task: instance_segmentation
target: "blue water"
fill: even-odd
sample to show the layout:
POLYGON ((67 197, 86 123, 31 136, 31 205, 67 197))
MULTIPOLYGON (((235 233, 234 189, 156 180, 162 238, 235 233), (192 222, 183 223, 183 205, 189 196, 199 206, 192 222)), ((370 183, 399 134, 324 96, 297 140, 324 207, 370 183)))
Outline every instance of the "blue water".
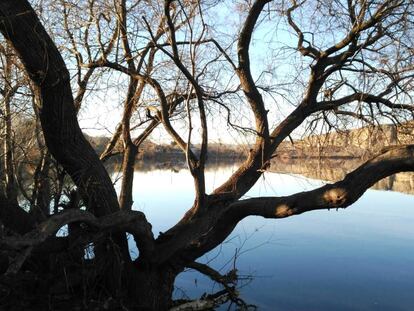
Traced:
MULTIPOLYGON (((390 191, 369 190, 358 202, 345 210, 317 211, 284 219, 268 220, 258 217, 250 217, 241 222, 225 243, 199 259, 224 273, 233 267, 235 253, 237 257, 235 263, 240 275, 252 280, 240 281, 241 297, 248 303, 257 305, 260 310, 290 311, 357 310, 396 310, 414 310, 414 196, 390 191)), ((177 222, 193 202, 192 179, 187 171, 154 170, 146 173, 136 172, 134 182, 134 208, 145 212, 154 229, 154 235, 166 230, 177 222)), ((285 174, 267 173, 248 194, 248 196, 284 195, 319 187, 323 182, 285 174)), ((204 293, 212 293, 221 289, 199 273, 190 270, 177 277, 175 294, 177 298, 185 297, 196 298, 204 293)), ((226 167, 206 173, 208 188, 212 189, 229 176, 234 168, 226 167)))

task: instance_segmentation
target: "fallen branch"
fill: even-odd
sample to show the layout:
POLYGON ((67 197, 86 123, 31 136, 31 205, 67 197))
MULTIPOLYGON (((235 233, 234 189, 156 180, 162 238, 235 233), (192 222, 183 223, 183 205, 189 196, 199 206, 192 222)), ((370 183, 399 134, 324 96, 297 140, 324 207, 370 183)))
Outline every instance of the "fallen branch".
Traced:
POLYGON ((199 299, 186 302, 183 303, 170 309, 170 311, 189 311, 210 310, 223 304, 230 300, 230 296, 226 290, 222 290, 214 294, 205 296, 199 299))
MULTIPOLYGON (((193 262, 186 265, 189 268, 196 270, 201 273, 207 276, 212 280, 220 284, 224 287, 224 291, 228 294, 227 300, 222 303, 229 301, 230 300, 238 306, 242 310, 247 310, 251 308, 255 309, 256 307, 252 305, 249 305, 239 298, 239 294, 235 286, 239 280, 239 276, 237 274, 237 270, 235 269, 230 270, 227 274, 223 275, 214 269, 207 265, 197 262, 193 262)), ((202 298, 205 299, 205 297, 202 298)))

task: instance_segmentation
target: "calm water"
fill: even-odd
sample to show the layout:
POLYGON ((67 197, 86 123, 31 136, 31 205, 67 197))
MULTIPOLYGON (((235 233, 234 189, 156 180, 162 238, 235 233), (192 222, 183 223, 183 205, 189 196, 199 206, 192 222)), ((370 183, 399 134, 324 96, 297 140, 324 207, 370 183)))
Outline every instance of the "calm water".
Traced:
MULTIPOLYGON (((238 253, 236 265, 240 275, 254 277, 250 283, 246 282, 240 290, 245 301, 259 306, 259 310, 291 311, 356 310, 410 310, 414 309, 414 196, 391 191, 369 190, 357 203, 345 210, 335 211, 317 211, 280 220, 268 220, 258 217, 250 217, 241 222, 225 243, 200 259, 225 273, 232 268, 234 253, 238 253)), ((155 235, 174 225, 193 202, 192 180, 188 171, 154 170, 144 173, 136 171, 134 189, 134 208, 144 211, 152 224, 155 235)), ((284 195, 319 187, 322 182, 295 175, 267 173, 248 194, 248 196, 284 195)), ((204 277, 192 270, 180 275, 176 282, 176 298, 187 297, 196 298, 205 292, 211 293, 220 289, 204 277)), ((208 188, 211 189, 229 176, 234 168, 224 167, 206 173, 208 188)))

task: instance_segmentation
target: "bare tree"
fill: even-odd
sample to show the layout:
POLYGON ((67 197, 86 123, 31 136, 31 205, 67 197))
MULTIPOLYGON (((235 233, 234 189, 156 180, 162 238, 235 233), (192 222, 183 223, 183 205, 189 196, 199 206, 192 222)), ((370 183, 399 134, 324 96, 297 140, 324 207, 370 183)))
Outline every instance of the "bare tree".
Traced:
MULTIPOLYGON (((114 6, 107 5, 100 15, 94 10, 106 3, 96 1, 60 2, 63 8, 63 31, 71 44, 70 53, 76 60, 67 62, 76 69, 78 94, 73 96, 70 75, 61 53, 26 0, 5 0, 0 3, 0 31, 15 50, 40 95, 39 116, 48 151, 71 178, 80 196, 73 192, 65 210, 49 217, 36 228, 31 218, 19 207, 17 202, 1 195, 1 220, 5 226, 22 235, 2 237, 0 244, 15 256, 5 268, 6 275, 18 279, 20 269, 24 264, 35 274, 54 273, 62 279, 44 281, 49 288, 56 287, 67 279, 67 268, 74 262, 86 262, 73 268, 72 276, 82 270, 85 279, 74 279, 70 286, 74 304, 92 305, 92 298, 104 300, 138 309, 163 310, 173 307, 172 294, 175 277, 187 267, 194 268, 222 284, 225 297, 237 301, 237 296, 230 282, 213 270, 196 262, 198 258, 224 241, 242 219, 254 215, 270 218, 283 218, 318 209, 345 208, 360 198, 367 189, 381 179, 399 172, 414 170, 414 145, 401 145, 388 148, 345 176, 342 180, 313 190, 284 197, 265 197, 242 199, 267 169, 280 144, 301 126, 336 128, 353 122, 382 123, 388 119, 398 123, 412 119, 414 107, 412 101, 413 71, 413 1, 315 1, 309 2, 257 0, 252 3, 243 1, 238 5, 241 21, 237 34, 229 37, 210 27, 206 15, 219 4, 215 1, 116 1, 114 6), (163 125, 165 135, 170 135, 186 156, 188 168, 194 180, 195 196, 193 205, 177 224, 155 239, 143 212, 132 210, 133 169, 139 146, 157 125, 163 125), (119 202, 111 181, 102 163, 82 134, 77 119, 77 114, 94 74, 105 72, 126 76, 122 118, 113 138, 102 158, 106 158, 121 137, 123 147, 122 184, 119 202), (246 159, 229 179, 210 193, 206 193, 205 176, 209 137, 208 118, 213 118, 216 107, 226 110, 228 124, 254 138, 246 159), (277 75, 277 67, 257 77, 254 71, 251 47, 254 33, 263 25, 279 25, 275 29, 287 32, 296 37, 295 47, 275 47, 274 65, 281 60, 294 63, 297 72, 280 72, 281 80, 267 79, 266 75, 277 75), (69 24, 70 11, 83 5, 88 8, 84 26, 79 28, 82 45, 69 24), (68 246, 86 248, 93 244, 95 257, 87 261, 78 251, 70 253, 78 259, 56 259, 68 246), (237 124, 234 120, 235 106, 245 102, 254 120, 253 125, 237 124), (139 250, 138 258, 131 261, 124 233, 132 234, 139 250), (282 118, 277 106, 278 101, 290 103, 292 109, 286 118, 282 118), (56 238, 56 232, 67 223, 71 225, 68 238, 56 238), (193 148, 195 127, 199 129, 200 151, 193 148), (61 265, 47 266, 49 258, 55 258, 61 265), (92 280, 101 285, 86 289, 82 284, 91 284, 92 280), (46 272, 31 263, 41 261, 46 272), (108 25, 109 31, 102 31, 101 22, 108 25), (90 42, 92 32, 96 35, 95 43, 90 42), (138 139, 131 138, 138 128, 138 139), (136 129, 131 123, 138 119, 136 129), (177 129, 185 123, 186 129, 177 129)), ((206 298, 214 303, 222 300, 220 295, 206 298)), ((190 303, 177 309, 195 306, 190 303)))

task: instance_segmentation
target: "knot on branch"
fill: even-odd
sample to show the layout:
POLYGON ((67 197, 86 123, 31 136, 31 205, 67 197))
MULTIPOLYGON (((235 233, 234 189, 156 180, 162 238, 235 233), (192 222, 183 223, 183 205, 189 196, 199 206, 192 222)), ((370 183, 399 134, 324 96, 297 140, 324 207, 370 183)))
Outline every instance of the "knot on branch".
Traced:
POLYGON ((339 206, 345 203, 347 194, 346 190, 342 188, 332 188, 325 191, 322 196, 323 203, 327 204, 332 207, 339 206))

